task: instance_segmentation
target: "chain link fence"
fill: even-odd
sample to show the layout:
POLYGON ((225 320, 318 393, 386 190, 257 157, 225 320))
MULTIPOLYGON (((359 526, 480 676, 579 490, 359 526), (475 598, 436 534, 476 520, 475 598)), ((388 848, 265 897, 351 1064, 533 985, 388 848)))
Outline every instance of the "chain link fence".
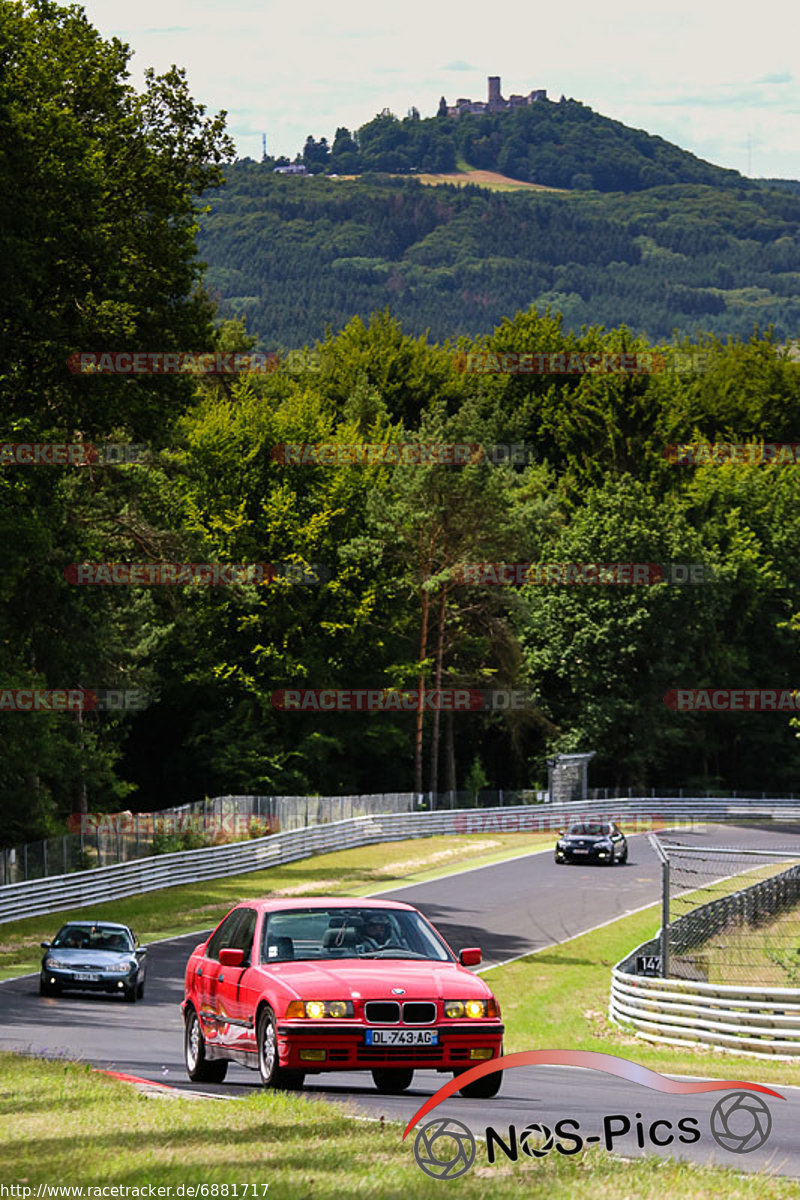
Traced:
POLYGON ((662 862, 662 932, 651 948, 660 958, 660 973, 666 977, 715 984, 784 987, 800 986, 800 849, 757 849, 687 846, 651 836, 662 862))

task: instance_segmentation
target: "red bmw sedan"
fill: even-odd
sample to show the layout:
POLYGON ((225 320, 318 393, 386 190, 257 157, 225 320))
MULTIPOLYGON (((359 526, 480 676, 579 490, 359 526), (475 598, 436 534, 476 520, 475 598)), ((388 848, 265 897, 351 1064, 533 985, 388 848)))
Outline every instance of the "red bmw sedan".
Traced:
MULTIPOLYGON (((278 899, 242 902, 226 916, 206 942, 195 948, 187 964, 183 1004, 185 1065, 192 1081, 222 1082, 230 1061, 258 1070, 266 1087, 300 1088, 306 1075, 337 1071, 370 1070, 379 1091, 399 1094, 410 1085, 416 1068, 457 1074, 502 1054, 503 1028, 499 1006, 488 985, 466 968, 480 963, 480 949, 462 949, 458 958, 426 918, 410 905, 392 901, 312 898, 301 900, 278 899)), ((498 1093, 502 1075, 498 1070, 462 1087, 463 1096, 487 1098, 498 1093)))

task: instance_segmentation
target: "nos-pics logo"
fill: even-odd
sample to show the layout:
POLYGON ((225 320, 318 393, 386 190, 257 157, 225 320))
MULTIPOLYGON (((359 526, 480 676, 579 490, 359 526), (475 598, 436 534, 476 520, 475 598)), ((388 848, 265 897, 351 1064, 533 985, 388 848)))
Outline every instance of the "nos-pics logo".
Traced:
MULTIPOLYGON (((597 1052, 569 1051, 532 1051, 508 1055, 482 1064, 446 1083, 416 1113, 404 1131, 404 1140, 424 1117, 467 1082, 494 1071, 525 1065, 562 1065, 583 1067, 605 1072, 666 1094, 685 1095, 717 1091, 727 1092, 714 1106, 709 1117, 709 1130, 716 1143, 726 1151, 745 1155, 765 1145, 772 1131, 772 1114, 759 1092, 783 1099, 781 1094, 765 1086, 742 1081, 680 1082, 666 1077, 639 1064, 597 1052)), ((633 1115, 616 1113, 597 1118, 597 1129, 583 1129, 579 1120, 563 1117, 551 1126, 535 1121, 520 1129, 512 1123, 502 1135, 490 1125, 484 1130, 488 1163, 492 1164, 500 1157, 516 1162, 522 1155, 538 1159, 554 1152, 568 1157, 595 1143, 612 1152, 618 1140, 632 1134, 640 1149, 669 1146, 675 1143, 694 1144, 702 1138, 699 1118, 686 1116, 644 1120, 640 1111, 633 1115)), ((415 1161, 426 1174, 440 1181, 462 1177, 474 1164, 478 1147, 474 1134, 462 1121, 438 1115, 419 1127, 414 1142, 415 1161)))

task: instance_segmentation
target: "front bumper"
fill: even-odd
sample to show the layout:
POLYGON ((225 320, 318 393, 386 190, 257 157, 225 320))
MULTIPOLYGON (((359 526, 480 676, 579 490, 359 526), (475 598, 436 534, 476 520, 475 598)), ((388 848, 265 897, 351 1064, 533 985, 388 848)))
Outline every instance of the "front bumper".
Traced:
POLYGON ((591 848, 586 852, 581 852, 572 848, 556 848, 556 856, 559 861, 572 862, 608 863, 613 860, 614 853, 613 849, 603 850, 595 848, 591 848))
POLYGON ((494 1021, 456 1022, 429 1027, 438 1033, 438 1045, 396 1046, 370 1046, 365 1043, 366 1028, 376 1028, 360 1023, 330 1023, 309 1026, 309 1021, 297 1022, 279 1020, 277 1024, 279 1061, 281 1066, 306 1072, 363 1069, 394 1066, 416 1069, 453 1070, 473 1066, 501 1055, 504 1026, 494 1021), (314 1059, 304 1056, 302 1052, 314 1052, 314 1059), (483 1051, 479 1057, 473 1055, 472 1051, 483 1051))
POLYGON ((121 994, 125 991, 136 987, 139 981, 139 971, 133 971, 126 974, 99 971, 90 973, 98 976, 98 980, 76 980, 72 971, 59 969, 41 968, 41 978, 46 984, 64 989, 112 993, 121 994))

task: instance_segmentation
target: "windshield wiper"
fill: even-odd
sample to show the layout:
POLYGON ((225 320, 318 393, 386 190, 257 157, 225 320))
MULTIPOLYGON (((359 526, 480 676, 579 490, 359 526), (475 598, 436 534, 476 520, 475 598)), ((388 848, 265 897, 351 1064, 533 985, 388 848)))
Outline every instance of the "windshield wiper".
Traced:
POLYGON ((359 955, 362 958, 382 958, 386 957, 399 958, 409 958, 430 961, 440 961, 436 959, 430 959, 430 956, 417 953, 399 948, 385 948, 385 949, 359 955))

